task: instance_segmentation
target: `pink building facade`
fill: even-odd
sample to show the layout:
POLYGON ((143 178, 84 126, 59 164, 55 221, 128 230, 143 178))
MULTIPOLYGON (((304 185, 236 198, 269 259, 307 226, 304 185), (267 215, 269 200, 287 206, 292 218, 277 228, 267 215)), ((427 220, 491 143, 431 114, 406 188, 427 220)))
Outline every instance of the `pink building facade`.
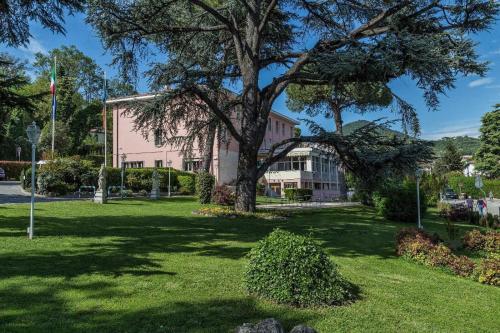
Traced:
MULTIPOLYGON (((148 133, 134 130, 134 118, 124 114, 128 103, 151 100, 155 96, 151 94, 146 94, 112 99, 107 102, 108 108, 113 114, 113 166, 118 167, 124 162, 126 167, 165 167, 170 166, 176 169, 195 172, 201 166, 201 156, 196 148, 189 156, 184 156, 179 147, 163 143, 160 132, 152 130, 148 133)), ((315 198, 332 198, 340 195, 342 189, 338 166, 333 165, 333 157, 328 157, 328 167, 318 168, 318 164, 326 158, 318 148, 296 148, 283 160, 271 167, 261 181, 267 185, 267 194, 277 196, 283 195, 283 189, 291 187, 302 188, 312 188, 315 198), (321 156, 322 160, 318 163, 317 156, 321 156)), ((236 178, 239 146, 235 140, 229 140, 229 144, 215 144, 211 171, 216 178, 218 184, 232 184, 236 178)), ((299 123, 292 119, 276 112, 270 112, 267 131, 260 150, 264 153, 274 144, 295 135, 295 128, 299 123)))

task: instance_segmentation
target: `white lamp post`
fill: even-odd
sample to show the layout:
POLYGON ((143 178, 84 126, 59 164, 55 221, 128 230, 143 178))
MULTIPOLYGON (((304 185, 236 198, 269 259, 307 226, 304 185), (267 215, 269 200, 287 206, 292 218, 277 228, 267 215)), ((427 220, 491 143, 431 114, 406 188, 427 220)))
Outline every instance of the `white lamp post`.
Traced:
POLYGON ((35 158, 36 146, 38 142, 40 135, 40 129, 33 120, 32 124, 27 127, 26 131, 29 141, 32 145, 32 160, 31 183, 31 197, 30 220, 30 225, 28 229, 28 233, 29 239, 33 239, 34 231, 34 212, 35 190, 35 164, 36 166, 35 158))
POLYGON ((167 162, 168 169, 169 167, 168 178, 168 197, 171 197, 171 168, 172 162, 173 161, 169 160, 167 162))
POLYGON ((122 160, 121 167, 121 180, 120 193, 120 197, 123 198, 123 194, 124 180, 125 167, 125 163, 127 156, 124 152, 121 156, 121 162, 122 160))
POLYGON ((420 181, 422 174, 422 170, 419 168, 417 168, 416 173, 416 178, 417 206, 417 224, 419 229, 422 229, 420 211, 420 200, 419 187, 420 181))

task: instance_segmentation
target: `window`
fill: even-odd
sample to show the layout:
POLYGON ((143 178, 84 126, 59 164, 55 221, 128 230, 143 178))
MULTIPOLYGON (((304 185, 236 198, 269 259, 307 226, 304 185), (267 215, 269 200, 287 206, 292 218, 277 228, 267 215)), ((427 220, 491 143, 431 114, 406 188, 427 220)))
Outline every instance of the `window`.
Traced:
POLYGON ((183 164, 183 170, 186 171, 194 172, 198 171, 201 167, 202 161, 200 160, 185 160, 183 164))
POLYGON ((286 124, 282 123, 282 135, 285 136, 285 125, 286 124))
POLYGON ((329 183, 323 183, 323 190, 329 190, 329 183))
POLYGON ((302 182, 302 188, 308 189, 312 189, 313 187, 313 183, 311 182, 302 182))
POLYGON ((295 182, 285 182, 284 184, 284 188, 286 189, 293 188, 297 188, 297 183, 295 182))
POLYGON ((292 125, 290 128, 290 137, 294 137, 295 135, 294 131, 294 127, 292 125))
POLYGON ((312 171, 317 172, 321 171, 320 170, 320 158, 316 156, 313 156, 312 159, 312 171))
POLYGON ((269 117, 268 120, 268 131, 272 131, 272 121, 269 117))
POLYGON ((279 133, 279 124, 278 120, 276 120, 275 125, 275 132, 279 133))
POLYGON ((144 166, 144 162, 142 161, 132 161, 128 162, 125 162, 124 164, 125 168, 143 168, 144 166))
POLYGON ((155 167, 159 168, 163 167, 163 161, 161 160, 155 160, 155 167))
POLYGON ((292 163, 292 170, 295 170, 306 171, 306 165, 307 157, 305 156, 293 156, 295 157, 290 157, 290 159, 292 163))
POLYGON ((156 129, 154 132, 154 143, 156 147, 159 147, 163 145, 163 140, 162 135, 163 137, 163 133, 162 129, 156 129))
POLYGON ((321 190, 321 183, 314 183, 314 189, 317 190, 321 190))

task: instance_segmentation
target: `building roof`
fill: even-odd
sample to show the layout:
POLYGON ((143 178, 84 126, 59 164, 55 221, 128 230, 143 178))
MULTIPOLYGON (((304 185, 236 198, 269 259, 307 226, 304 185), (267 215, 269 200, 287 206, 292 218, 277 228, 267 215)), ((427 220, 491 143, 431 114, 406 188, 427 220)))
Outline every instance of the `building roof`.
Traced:
MULTIPOLYGON (((108 105, 121 103, 141 101, 144 100, 148 100, 153 98, 159 95, 160 94, 147 93, 143 93, 145 94, 139 94, 133 95, 114 98, 107 100, 106 103, 108 105)), ((294 124, 295 125, 299 125, 300 123, 296 120, 276 111, 272 110, 271 109, 271 113, 275 116, 281 118, 294 124)))

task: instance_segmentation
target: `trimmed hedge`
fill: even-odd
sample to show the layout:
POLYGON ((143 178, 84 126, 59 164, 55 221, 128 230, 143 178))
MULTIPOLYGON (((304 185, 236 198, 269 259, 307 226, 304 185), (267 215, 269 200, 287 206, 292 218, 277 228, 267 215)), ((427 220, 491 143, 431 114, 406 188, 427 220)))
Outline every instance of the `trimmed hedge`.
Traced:
POLYGON ((196 190, 196 178, 195 176, 185 175, 178 175, 177 178, 177 182, 178 180, 179 187, 178 191, 182 194, 188 194, 190 195, 195 194, 196 190))
MULTIPOLYGON (((80 186, 97 186, 99 167, 95 165, 92 161, 84 160, 77 157, 61 158, 46 163, 37 168, 37 192, 52 195, 64 195, 78 190, 80 186)), ((124 184, 125 188, 134 191, 132 192, 150 191, 152 186, 152 175, 154 168, 133 168, 125 170, 124 184)), ((195 174, 193 173, 171 169, 170 175, 172 191, 176 191, 179 186, 179 178, 183 179, 185 184, 191 182, 193 185, 183 194, 194 194, 194 190, 195 174)), ((107 186, 119 186, 121 183, 121 168, 110 168, 107 168, 107 186)), ((161 191, 167 191, 169 182, 169 173, 168 168, 158 168, 161 191)), ((22 185, 25 189, 31 188, 31 170, 28 168, 24 173, 25 179, 22 185)))
POLYGON ((308 201, 312 199, 312 193, 313 193, 312 189, 298 188, 287 188, 289 189, 284 189, 285 198, 289 199, 287 200, 295 201, 299 199, 306 201, 308 201))
MULTIPOLYGON (((475 199, 481 198, 485 195, 483 192, 475 187, 475 177, 468 177, 464 176, 460 173, 450 173, 446 175, 448 184, 455 192, 459 194, 460 192, 465 193, 475 199)), ((488 197, 490 191, 492 191, 495 198, 500 198, 500 179, 487 179, 484 177, 482 177, 483 185, 483 190, 488 197)))
POLYGON ((200 172, 196 178, 196 192, 199 197, 199 202, 202 204, 208 204, 211 202, 215 181, 215 177, 211 174, 207 172, 200 172))
POLYGON ((31 167, 31 162, 23 161, 0 161, 0 168, 1 168, 5 171, 6 177, 7 179, 14 180, 18 178, 22 171, 23 171, 31 167))
POLYGON ((280 303, 298 306, 316 306, 341 304, 353 298, 352 286, 339 272, 336 266, 321 247, 311 238, 298 235, 282 230, 276 229, 251 250, 248 256, 249 262, 245 275, 246 288, 251 293, 280 303))

